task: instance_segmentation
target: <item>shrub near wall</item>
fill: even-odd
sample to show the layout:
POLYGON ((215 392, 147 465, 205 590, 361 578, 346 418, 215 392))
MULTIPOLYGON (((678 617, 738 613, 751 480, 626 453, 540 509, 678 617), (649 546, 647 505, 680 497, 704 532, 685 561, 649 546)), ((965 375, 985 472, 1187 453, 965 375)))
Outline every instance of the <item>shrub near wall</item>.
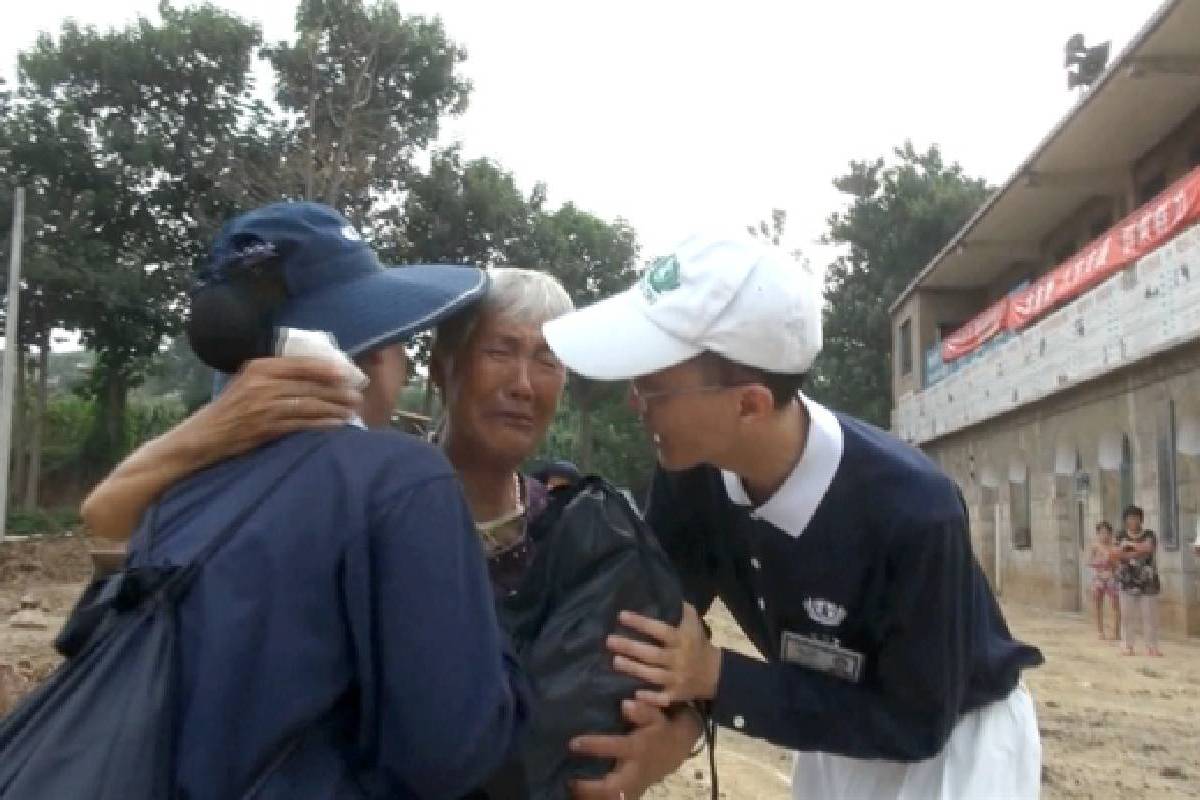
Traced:
MULTIPOLYGON (((50 508, 75 508, 96 476, 97 465, 86 463, 83 455, 85 443, 93 421, 96 406, 92 400, 73 393, 54 394, 48 400, 44 424, 39 495, 39 505, 50 508)), ((182 401, 173 396, 149 398, 135 396, 130 398, 126 413, 126 438, 120 452, 113 454, 113 461, 118 460, 144 442, 168 430, 185 417, 182 401)))

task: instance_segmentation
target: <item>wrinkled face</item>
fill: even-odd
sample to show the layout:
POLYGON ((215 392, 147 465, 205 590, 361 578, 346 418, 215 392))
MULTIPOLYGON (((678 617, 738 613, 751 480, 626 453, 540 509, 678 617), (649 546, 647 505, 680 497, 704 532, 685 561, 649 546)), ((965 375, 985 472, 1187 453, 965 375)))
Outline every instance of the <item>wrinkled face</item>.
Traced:
POLYGON ((361 414, 363 421, 369 428, 383 427, 388 425, 400 395, 408 380, 408 364, 404 343, 398 343, 372 352, 358 362, 371 381, 363 393, 363 403, 361 414))
POLYGON ((550 350, 542 334, 540 325, 522 323, 493 312, 483 312, 467 342, 443 374, 449 430, 456 451, 478 454, 490 460, 516 466, 536 452, 553 420, 566 380, 566 369, 550 350))
POLYGON ((704 371, 697 361, 692 360, 659 372, 635 379, 630 386, 630 403, 639 414, 655 448, 658 460, 663 468, 671 471, 684 470, 703 463, 722 465, 727 463, 726 455, 737 444, 742 417, 742 394, 752 387, 722 387, 704 371))

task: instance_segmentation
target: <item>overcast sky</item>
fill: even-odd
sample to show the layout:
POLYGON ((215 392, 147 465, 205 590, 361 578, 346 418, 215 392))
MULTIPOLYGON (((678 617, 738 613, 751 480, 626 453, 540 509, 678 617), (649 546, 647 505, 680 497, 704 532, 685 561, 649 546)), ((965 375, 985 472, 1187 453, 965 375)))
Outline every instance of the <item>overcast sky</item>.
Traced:
MULTIPOLYGON (((603 3, 466 0, 400 2, 405 12, 442 15, 451 36, 470 52, 464 70, 475 86, 466 115, 446 122, 443 140, 461 140, 468 154, 490 156, 512 170, 525 188, 540 180, 549 184, 551 202, 569 200, 606 218, 625 216, 639 231, 647 257, 705 225, 745 225, 782 206, 790 216, 790 246, 801 247, 821 267, 830 253, 814 244, 840 199, 830 182, 851 159, 876 157, 909 136, 920 147, 936 141, 947 156, 996 184, 1005 179, 1076 99, 1066 88, 1062 48, 1069 35, 1082 31, 1090 44, 1111 39, 1114 57, 1159 6, 1158 0, 1010 0, 1001 4, 963 0, 892 0, 677 2, 613 0, 603 3)), ((157 0, 8 0, 0 27, 0 62, 7 77, 14 74, 16 56, 41 30, 54 30, 65 17, 106 27, 155 13, 157 0)), ((294 3, 278 0, 238 3, 221 0, 217 4, 261 22, 268 41, 291 37, 294 3)))

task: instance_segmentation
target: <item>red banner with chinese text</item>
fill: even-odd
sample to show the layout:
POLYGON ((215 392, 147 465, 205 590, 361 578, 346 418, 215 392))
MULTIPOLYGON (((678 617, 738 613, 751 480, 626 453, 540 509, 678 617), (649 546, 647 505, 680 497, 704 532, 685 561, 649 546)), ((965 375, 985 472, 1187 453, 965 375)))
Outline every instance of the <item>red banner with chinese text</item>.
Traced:
POLYGON ((1128 216, 1069 260, 1051 271, 1026 288, 999 301, 943 341, 942 358, 948 362, 971 352, 1001 330, 1020 330, 1064 302, 1075 298, 1164 244, 1200 218, 1200 166, 1128 216))
POLYGON ((1007 308, 1007 298, 1004 298, 975 317, 942 341, 941 348, 943 362, 949 362, 972 352, 1002 330, 1005 323, 1007 308))

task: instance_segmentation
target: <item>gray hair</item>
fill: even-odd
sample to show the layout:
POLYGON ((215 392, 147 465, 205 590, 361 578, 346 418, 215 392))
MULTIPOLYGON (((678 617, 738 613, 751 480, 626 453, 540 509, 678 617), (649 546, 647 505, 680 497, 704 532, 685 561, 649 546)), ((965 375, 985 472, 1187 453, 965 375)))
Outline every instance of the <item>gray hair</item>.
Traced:
POLYGON ((437 329, 435 335, 435 350, 446 359, 447 367, 451 367, 457 355, 469 340, 482 314, 491 313, 513 319, 523 324, 540 325, 574 310, 574 304, 560 281, 547 272, 513 267, 495 267, 489 269, 490 282, 483 300, 472 308, 443 322, 437 329))

